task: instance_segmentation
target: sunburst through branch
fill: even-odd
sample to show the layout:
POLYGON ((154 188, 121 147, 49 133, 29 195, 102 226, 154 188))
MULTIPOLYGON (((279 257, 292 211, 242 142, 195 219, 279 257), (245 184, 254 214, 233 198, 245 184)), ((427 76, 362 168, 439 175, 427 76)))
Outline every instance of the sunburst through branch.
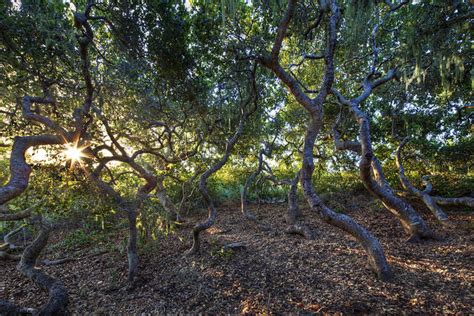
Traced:
POLYGON ((82 166, 82 160, 83 158, 87 158, 89 156, 83 151, 89 146, 87 145, 80 147, 79 147, 77 143, 68 143, 64 145, 65 149, 64 147, 63 153, 66 159, 67 160, 71 162, 71 168, 73 168, 76 163, 82 166))

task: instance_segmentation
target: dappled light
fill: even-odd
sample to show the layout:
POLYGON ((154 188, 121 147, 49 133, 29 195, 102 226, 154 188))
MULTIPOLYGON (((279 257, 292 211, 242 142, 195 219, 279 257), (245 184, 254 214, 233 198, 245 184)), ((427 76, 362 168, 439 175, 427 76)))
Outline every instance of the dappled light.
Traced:
POLYGON ((5 0, 0 6, 0 253, 0 315, 135 314, 472 314, 472 245, 474 229, 474 152, 472 92, 472 5, 467 1, 390 0, 184 1, 22 1, 5 0))

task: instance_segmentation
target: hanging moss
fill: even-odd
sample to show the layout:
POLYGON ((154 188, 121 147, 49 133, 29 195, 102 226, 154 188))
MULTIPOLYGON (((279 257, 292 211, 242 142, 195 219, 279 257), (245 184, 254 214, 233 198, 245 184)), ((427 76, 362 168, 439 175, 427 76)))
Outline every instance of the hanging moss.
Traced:
POLYGON ((374 1, 368 0, 350 0, 345 3, 344 10, 344 20, 347 26, 345 29, 344 37, 345 41, 344 42, 347 47, 346 53, 349 54, 358 50, 360 46, 366 43, 371 31, 370 22, 374 15, 374 10, 375 6, 374 1))

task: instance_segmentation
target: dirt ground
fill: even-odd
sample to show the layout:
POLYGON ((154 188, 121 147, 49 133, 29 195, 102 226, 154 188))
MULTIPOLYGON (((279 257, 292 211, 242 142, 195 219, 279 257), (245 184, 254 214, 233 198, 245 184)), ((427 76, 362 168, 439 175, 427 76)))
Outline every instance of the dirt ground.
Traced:
MULTIPOLYGON (((382 243, 396 277, 390 282, 377 281, 367 268, 365 252, 350 236, 324 223, 302 203, 305 220, 315 231, 317 239, 312 241, 283 233, 286 226, 284 222, 286 204, 271 204, 254 207, 254 212, 273 229, 263 232, 253 224, 242 220, 237 204, 220 206, 217 225, 204 234, 201 255, 188 257, 182 254, 190 247, 190 226, 141 248, 139 278, 135 289, 126 288, 126 255, 113 250, 56 266, 42 266, 43 270, 65 282, 70 294, 70 311, 77 314, 92 313, 98 314, 177 313, 207 313, 211 314, 238 313, 326 313, 365 314, 369 313, 412 314, 418 313, 472 314, 474 298, 474 236, 473 213, 450 211, 449 216, 458 227, 449 230, 441 229, 427 212, 421 212, 432 227, 445 236, 443 240, 418 243, 407 243, 398 222, 386 211, 379 207, 373 207, 373 202, 365 196, 355 196, 348 200, 335 199, 334 203, 345 204, 348 213, 377 236, 382 243), (222 251, 222 246, 233 242, 242 242, 246 247, 230 251, 222 251)), ((0 262, 2 292, 0 298, 27 307, 39 307, 46 299, 47 295, 15 270, 16 262, 0 262)), ((193 223, 206 217, 205 210, 187 221, 193 223)), ((115 243, 126 235, 124 230, 108 242, 115 243)), ((46 252, 42 258, 51 258, 53 254, 46 252)))

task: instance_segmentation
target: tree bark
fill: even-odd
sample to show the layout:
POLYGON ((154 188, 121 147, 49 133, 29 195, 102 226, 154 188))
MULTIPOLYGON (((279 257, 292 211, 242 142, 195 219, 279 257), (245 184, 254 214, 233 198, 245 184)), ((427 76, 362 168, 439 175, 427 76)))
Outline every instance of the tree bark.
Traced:
POLYGON ((132 207, 127 209, 127 214, 129 225, 129 234, 127 244, 128 271, 128 280, 131 285, 134 281, 138 272, 138 258, 137 249, 138 233, 136 225, 138 213, 136 207, 132 207))
POLYGON ((474 208, 474 198, 470 197, 466 197, 448 198, 438 196, 434 196, 432 197, 435 202, 440 205, 453 206, 466 206, 472 208, 474 208))
POLYGON ((301 171, 301 181, 304 194, 310 205, 311 209, 318 211, 319 213, 326 222, 343 230, 355 237, 366 251, 368 255, 369 266, 379 279, 384 280, 390 279, 393 275, 390 267, 386 259, 381 245, 378 240, 363 227, 350 217, 344 214, 338 214, 322 203, 320 199, 317 195, 313 187, 311 179, 314 171, 313 150, 315 140, 319 132, 321 124, 320 116, 313 116, 310 121, 305 138, 304 148, 303 167, 301 171))
POLYGON ((48 243, 49 236, 52 229, 49 224, 41 223, 41 229, 36 239, 23 252, 20 262, 17 269, 40 287, 48 291, 49 295, 48 302, 41 309, 37 315, 63 315, 67 313, 68 296, 68 292, 63 283, 44 273, 42 270, 35 268, 36 262, 41 252, 48 243))
POLYGON ((231 154, 233 148, 243 131, 244 123, 247 117, 246 111, 244 110, 240 119, 238 127, 236 131, 232 137, 228 139, 224 155, 221 159, 204 172, 200 177, 199 188, 205 202, 208 207, 208 217, 205 221, 195 225, 192 232, 193 243, 191 248, 187 252, 187 254, 197 254, 200 250, 200 233, 208 229, 215 223, 217 215, 217 211, 211 196, 210 195, 207 186, 207 179, 213 174, 219 170, 224 166, 231 154))
POLYGON ((241 211, 244 217, 249 220, 256 222, 257 220, 256 216, 252 213, 248 207, 248 203, 247 196, 249 187, 251 186, 255 179, 261 172, 263 169, 263 161, 264 149, 259 150, 258 159, 258 166, 255 172, 252 173, 246 180, 241 192, 241 211))
POLYGON ((315 238, 314 232, 306 225, 301 221, 303 215, 298 205, 297 193, 297 189, 300 176, 300 171, 298 171, 295 177, 290 181, 289 180, 290 187, 288 191, 288 213, 286 217, 287 222, 288 226, 285 231, 288 234, 295 234, 300 235, 310 240, 314 240, 315 238))
POLYGON ((430 189, 421 191, 414 187, 408 179, 405 174, 403 163, 401 156, 402 149, 408 141, 408 138, 404 138, 399 145, 396 152, 396 164, 399 171, 398 175, 402 186, 405 190, 414 195, 422 199, 425 204, 433 214, 440 223, 446 226, 450 226, 450 223, 446 214, 436 203, 429 193, 431 191, 430 189))
MULTIPOLYGON (((333 87, 332 92, 341 104, 349 107, 353 114, 355 119, 359 126, 360 149, 355 152, 360 153, 361 157, 359 165, 360 176, 363 183, 366 188, 371 194, 380 199, 385 208, 395 215, 400 222, 404 230, 409 236, 408 241, 415 241, 425 238, 433 238, 435 237, 422 217, 416 212, 412 206, 395 195, 392 189, 385 178, 381 165, 374 153, 372 147, 370 133, 370 125, 368 117, 359 107, 359 104, 366 100, 370 95, 375 87, 387 82, 395 77, 395 70, 390 70, 387 75, 372 82, 370 80, 370 75, 366 78, 363 85, 364 89, 361 95, 351 100, 346 99, 333 87)), ((347 149, 355 150, 353 146, 347 149)))
POLYGON ((15 137, 10 158, 10 178, 8 183, 4 186, 0 188, 0 205, 5 203, 18 196, 25 191, 28 185, 31 168, 26 162, 25 154, 28 149, 36 146, 61 144, 64 142, 59 136, 53 135, 41 135, 37 136, 19 136, 15 137))
POLYGON ((310 119, 304 139, 303 161, 300 179, 304 194, 312 210, 317 211, 326 222, 340 228, 355 237, 367 252, 369 259, 369 265, 379 278, 385 280, 392 276, 392 271, 386 260, 383 250, 378 240, 359 224, 346 215, 336 213, 321 202, 313 187, 312 178, 314 170, 313 151, 316 138, 321 128, 323 113, 322 106, 334 82, 334 56, 337 39, 337 26, 340 15, 340 10, 335 0, 329 0, 322 9, 325 13, 330 12, 327 35, 327 43, 324 56, 325 70, 322 84, 318 94, 313 100, 305 94, 297 80, 284 70, 278 60, 278 55, 282 41, 285 36, 289 23, 295 10, 296 2, 290 0, 287 11, 279 26, 277 36, 272 51, 271 58, 261 58, 261 63, 272 71, 289 89, 295 98, 307 111, 310 119))

